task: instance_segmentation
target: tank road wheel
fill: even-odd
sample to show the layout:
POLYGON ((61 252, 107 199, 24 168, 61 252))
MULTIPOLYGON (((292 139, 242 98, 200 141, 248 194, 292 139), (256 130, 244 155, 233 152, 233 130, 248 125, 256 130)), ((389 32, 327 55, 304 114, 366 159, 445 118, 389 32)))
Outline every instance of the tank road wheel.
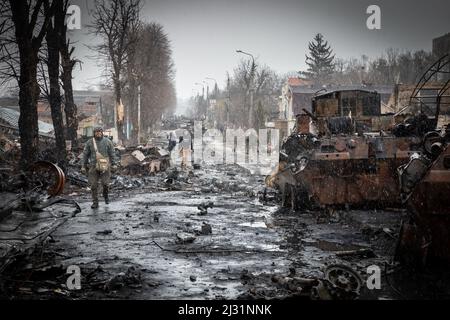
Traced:
POLYGON ((436 142, 438 142, 442 140, 442 139, 438 132, 432 131, 430 131, 424 135, 423 141, 423 145, 426 152, 430 155, 434 154, 433 153, 432 150, 432 145, 436 142))
POLYGON ((56 196, 62 193, 64 188, 65 182, 65 175, 62 169, 57 166, 57 165, 47 161, 38 161, 32 165, 30 169, 31 175, 30 188, 40 188, 47 191, 50 196, 56 196))
POLYGON ((360 293, 363 283, 361 276, 355 271, 351 268, 345 265, 335 264, 327 267, 325 271, 325 278, 330 285, 329 290, 333 297, 340 299, 355 299, 360 293))

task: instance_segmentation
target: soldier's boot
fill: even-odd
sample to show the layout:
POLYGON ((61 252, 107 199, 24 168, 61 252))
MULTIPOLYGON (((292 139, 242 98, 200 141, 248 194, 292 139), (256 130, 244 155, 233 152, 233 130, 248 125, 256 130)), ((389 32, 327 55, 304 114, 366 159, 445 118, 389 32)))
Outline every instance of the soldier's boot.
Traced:
POLYGON ((91 206, 92 209, 95 209, 99 207, 98 198, 98 194, 97 189, 92 189, 92 194, 93 204, 91 206))
POLYGON ((110 200, 109 202, 108 186, 104 185, 103 188, 103 196, 106 204, 109 204, 110 200))

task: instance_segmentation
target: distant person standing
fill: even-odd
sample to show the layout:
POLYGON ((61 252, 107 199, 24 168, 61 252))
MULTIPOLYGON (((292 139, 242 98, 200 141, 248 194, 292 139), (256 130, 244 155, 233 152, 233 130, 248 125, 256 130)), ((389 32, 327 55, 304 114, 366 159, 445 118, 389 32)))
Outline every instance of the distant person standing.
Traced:
POLYGON ((84 174, 88 173, 88 180, 92 193, 93 205, 90 207, 94 209, 98 207, 98 183, 100 182, 102 186, 104 199, 106 204, 109 204, 109 195, 108 195, 111 171, 115 171, 117 167, 113 144, 111 140, 103 136, 103 129, 97 126, 94 130, 94 137, 87 141, 83 153, 83 165, 81 171, 84 174))
POLYGON ((179 149, 181 160, 181 168, 183 169, 187 169, 190 165, 189 163, 191 159, 192 141, 193 140, 189 138, 189 135, 187 139, 185 139, 184 136, 180 136, 179 143, 179 149))
POLYGON ((169 140, 168 151, 171 152, 175 147, 177 143, 177 138, 175 132, 170 132, 169 136, 169 140))

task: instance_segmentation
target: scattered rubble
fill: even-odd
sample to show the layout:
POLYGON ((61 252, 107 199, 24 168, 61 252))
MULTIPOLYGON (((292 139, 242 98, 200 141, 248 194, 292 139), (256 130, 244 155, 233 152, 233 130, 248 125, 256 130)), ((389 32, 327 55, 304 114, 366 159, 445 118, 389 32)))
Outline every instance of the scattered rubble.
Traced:
POLYGON ((169 152, 159 147, 140 146, 136 148, 127 148, 121 152, 121 173, 127 175, 150 175, 161 171, 165 171, 170 165, 170 156, 169 152))
POLYGON ((176 234, 177 242, 183 244, 188 243, 192 243, 196 239, 195 235, 189 233, 183 232, 181 232, 176 234))
POLYGON ((206 202, 201 204, 197 207, 200 212, 199 211, 199 215, 206 215, 208 212, 208 208, 213 208, 214 204, 213 202, 206 202))
POLYGON ((245 269, 242 272, 240 279, 246 286, 250 286, 250 289, 239 297, 241 299, 276 299, 281 296, 286 297, 315 300, 353 300, 358 298, 363 285, 363 281, 360 275, 351 268, 345 265, 330 265, 325 268, 322 277, 306 277, 298 276, 291 269, 289 275, 263 273, 256 276, 245 269))
POLYGON ((201 227, 201 229, 200 234, 203 235, 208 235, 212 234, 212 228, 210 224, 204 223, 203 223, 201 227))
POLYGON ((103 235, 107 235, 112 233, 112 230, 103 230, 101 231, 97 231, 96 234, 103 235))
POLYGON ((130 286, 134 288, 138 288, 141 287, 141 283, 142 281, 141 277, 141 273, 133 267, 129 267, 125 273, 123 272, 119 273, 108 280, 104 285, 103 289, 106 291, 118 290, 126 286, 130 286))

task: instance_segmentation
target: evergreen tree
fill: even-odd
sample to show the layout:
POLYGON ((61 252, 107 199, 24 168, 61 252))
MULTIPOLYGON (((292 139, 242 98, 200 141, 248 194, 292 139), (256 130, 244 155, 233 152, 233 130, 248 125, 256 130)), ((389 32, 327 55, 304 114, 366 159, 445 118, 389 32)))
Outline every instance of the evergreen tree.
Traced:
POLYGON ((306 63, 308 66, 307 72, 299 72, 302 74, 310 78, 317 79, 322 79, 332 74, 334 70, 334 54, 327 41, 325 41, 322 34, 318 33, 314 38, 312 42, 309 43, 310 56, 306 55, 306 63))

